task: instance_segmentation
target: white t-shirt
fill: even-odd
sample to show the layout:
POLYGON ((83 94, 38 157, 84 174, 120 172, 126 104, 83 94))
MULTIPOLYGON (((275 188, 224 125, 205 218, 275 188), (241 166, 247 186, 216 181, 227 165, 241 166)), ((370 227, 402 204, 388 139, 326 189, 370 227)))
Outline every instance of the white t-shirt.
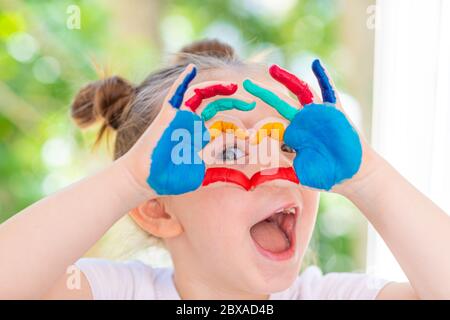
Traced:
MULTIPOLYGON (((88 280, 95 300, 179 300, 180 297, 175 287, 172 276, 173 268, 154 268, 139 261, 116 262, 103 259, 84 258, 76 262, 76 266, 81 270, 88 280)), ((388 281, 370 275, 359 273, 329 273, 324 276, 318 267, 310 266, 301 273, 290 287, 285 290, 270 295, 270 300, 309 300, 374 299, 380 290, 388 281)))

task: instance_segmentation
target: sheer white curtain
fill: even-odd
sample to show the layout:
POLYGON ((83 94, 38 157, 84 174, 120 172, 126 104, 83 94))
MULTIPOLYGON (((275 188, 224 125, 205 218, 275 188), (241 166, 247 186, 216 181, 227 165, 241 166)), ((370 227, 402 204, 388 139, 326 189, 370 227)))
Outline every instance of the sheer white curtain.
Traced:
MULTIPOLYGON (((372 144, 405 177, 446 211, 450 213, 450 0, 379 0, 376 7, 374 100, 372 144)), ((369 227, 367 267, 369 272, 396 280, 405 280, 404 275, 379 235, 369 227)))

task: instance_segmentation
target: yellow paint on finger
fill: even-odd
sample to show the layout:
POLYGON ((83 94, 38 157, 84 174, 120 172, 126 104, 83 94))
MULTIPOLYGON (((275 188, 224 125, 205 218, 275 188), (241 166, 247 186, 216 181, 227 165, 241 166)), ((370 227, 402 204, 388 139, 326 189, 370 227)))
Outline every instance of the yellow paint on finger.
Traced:
POLYGON ((224 132, 233 134, 239 139, 245 139, 248 135, 247 131, 230 122, 224 121, 215 121, 209 128, 209 129, 211 140, 213 140, 224 132))
POLYGON ((252 142, 254 144, 259 144, 263 138, 267 137, 271 137, 271 138, 276 140, 281 141, 283 140, 284 132, 285 131, 284 124, 279 122, 271 122, 265 124, 260 128, 258 130, 252 142))
MULTIPOLYGON (((250 135, 247 131, 239 127, 233 123, 225 121, 215 121, 209 128, 210 135, 211 141, 223 133, 233 134, 239 139, 245 139, 250 135)), ((283 123, 279 122, 269 122, 260 127, 253 138, 249 143, 256 144, 260 143, 262 139, 266 137, 270 137, 275 140, 282 141, 283 139, 285 128, 283 123)))

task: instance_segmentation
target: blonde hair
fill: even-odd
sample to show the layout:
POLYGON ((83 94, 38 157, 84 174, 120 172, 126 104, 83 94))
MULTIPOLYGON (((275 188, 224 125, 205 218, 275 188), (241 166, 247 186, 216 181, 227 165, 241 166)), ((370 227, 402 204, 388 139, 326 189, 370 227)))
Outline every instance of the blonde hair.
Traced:
POLYGON ((232 47, 217 40, 202 40, 191 44, 183 48, 175 56, 171 65, 151 73, 142 83, 136 86, 119 76, 114 76, 90 83, 81 89, 76 96, 71 107, 72 117, 79 126, 84 128, 102 120, 102 124, 96 140, 101 139, 108 129, 116 132, 113 152, 115 160, 127 152, 134 144, 157 115, 164 99, 173 83, 189 63, 194 63, 200 72, 207 70, 224 68, 234 66, 241 66, 245 64, 237 57, 232 47))

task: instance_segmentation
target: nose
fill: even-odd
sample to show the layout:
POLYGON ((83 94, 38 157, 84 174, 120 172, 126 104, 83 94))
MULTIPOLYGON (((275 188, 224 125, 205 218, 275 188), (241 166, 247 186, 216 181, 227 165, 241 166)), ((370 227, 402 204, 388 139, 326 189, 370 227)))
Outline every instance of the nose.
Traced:
POLYGON ((255 135, 249 134, 245 137, 238 137, 230 132, 219 136, 206 146, 202 153, 202 158, 208 167, 227 167, 239 170, 250 176, 260 171, 282 167, 288 167, 292 166, 292 159, 287 156, 281 149, 282 141, 268 135, 260 136, 257 142, 255 139, 255 135))

